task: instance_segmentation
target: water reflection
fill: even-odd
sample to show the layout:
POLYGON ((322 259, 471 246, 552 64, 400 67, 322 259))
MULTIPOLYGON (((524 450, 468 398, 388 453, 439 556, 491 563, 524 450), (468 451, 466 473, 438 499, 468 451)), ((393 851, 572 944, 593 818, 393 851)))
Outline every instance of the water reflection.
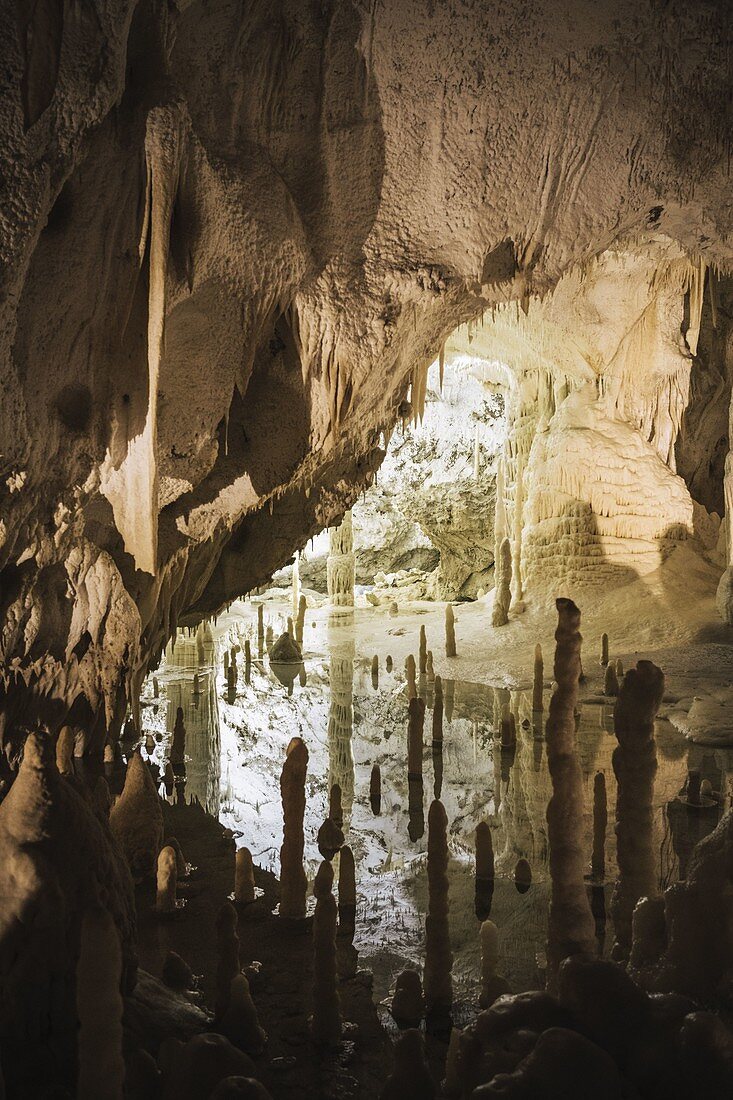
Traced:
MULTIPOLYGON (((154 710, 152 677, 144 688, 144 734, 162 735, 153 752, 162 770, 168 760, 178 706, 182 707, 186 734, 186 796, 194 795, 249 847, 257 864, 278 873, 282 823, 278 779, 288 741, 297 734, 307 741, 310 757, 307 786, 305 864, 311 881, 320 862, 315 836, 328 813, 329 793, 335 783, 341 787, 345 834, 355 858, 357 891, 356 946, 375 972, 375 995, 382 998, 405 963, 422 966, 427 898, 424 815, 425 794, 440 792, 449 821, 451 933, 457 994, 477 991, 479 979, 479 918, 490 913, 499 930, 499 969, 515 991, 538 986, 544 976, 549 894, 547 806, 552 793, 541 714, 532 711, 532 694, 444 678, 442 738, 436 745, 431 705, 426 709, 421 775, 408 774, 408 708, 402 659, 387 672, 387 615, 377 684, 372 678, 373 635, 359 653, 353 612, 308 611, 303 647, 307 684, 294 683, 292 697, 272 674, 267 657, 251 660, 249 683, 243 673, 245 640, 254 648, 266 621, 269 634, 280 635, 290 609, 283 605, 267 602, 260 618, 253 604, 239 604, 214 627, 204 626, 194 635, 180 632, 157 675, 163 705, 154 710), (492 832, 495 873, 491 888, 477 884, 475 873, 475 829, 484 820, 492 832), (228 703, 223 654, 237 645, 239 672, 232 701, 228 703), (515 888, 515 868, 522 859, 530 865, 531 883, 523 894, 515 888), (501 727, 511 714, 516 742, 502 750, 501 727)), ((614 823, 618 790, 611 757, 616 745, 611 707, 583 704, 577 722, 577 755, 583 790, 582 839, 596 939, 602 953, 609 954, 615 935, 609 908, 618 871, 614 823), (609 820, 603 848, 604 873, 591 879, 595 775, 603 775, 609 820)), ((655 723, 658 754, 647 845, 654 855, 655 888, 662 889, 684 872, 693 845, 716 825, 719 813, 693 810, 677 799, 690 767, 697 767, 725 803, 733 767, 733 752, 686 745, 665 721, 655 723)), ((436 707, 439 686, 426 676, 417 683, 417 696, 436 707)))

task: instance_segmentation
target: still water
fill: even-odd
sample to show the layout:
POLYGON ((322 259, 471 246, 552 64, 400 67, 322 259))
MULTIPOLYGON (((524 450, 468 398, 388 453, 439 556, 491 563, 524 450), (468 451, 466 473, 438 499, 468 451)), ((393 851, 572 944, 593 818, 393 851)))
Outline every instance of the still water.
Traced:
MULTIPOLYGON (((496 875, 490 913, 500 932, 500 969, 514 992, 544 985, 549 883, 546 808, 552 792, 540 715, 532 715, 529 693, 444 678, 443 750, 436 755, 430 740, 434 681, 420 675, 417 690, 426 703, 422 785, 407 778, 407 701, 404 668, 385 669, 390 640, 387 625, 379 652, 379 677, 372 677, 372 652, 359 652, 353 612, 309 611, 304 635, 303 666, 278 677, 270 666, 266 645, 258 648, 256 604, 237 603, 227 615, 192 632, 180 631, 156 674, 146 682, 142 698, 143 750, 164 772, 178 708, 182 707, 186 732, 186 799, 195 798, 251 849, 256 864, 278 874, 282 826, 279 778, 289 738, 299 734, 310 750, 305 827, 307 872, 311 882, 320 862, 315 836, 328 811, 328 794, 333 783, 341 785, 345 836, 356 861, 358 904, 355 944, 374 977, 374 996, 381 1001, 406 962, 422 966, 427 895, 427 813, 431 799, 438 793, 446 807, 450 831, 450 909, 456 995, 473 998, 478 988, 479 964, 478 923, 475 910, 474 831, 481 819, 491 824, 496 875), (502 751, 498 735, 501 713, 507 706, 515 716, 517 735, 515 752, 502 751), (370 777, 375 763, 381 770, 381 808, 375 816, 370 801, 370 777), (530 862, 531 886, 522 893, 514 884, 517 860, 530 862), (224 666, 234 646, 238 674, 235 689, 228 686, 224 666), (252 659, 249 683, 245 679, 244 641, 250 641, 252 659)), ((677 799, 690 766, 698 768, 727 807, 733 752, 689 745, 667 722, 656 726, 658 768, 654 784, 653 842, 659 890, 683 875, 693 845, 715 827, 721 810, 693 811, 677 799)), ((614 938, 609 906, 617 872, 614 826, 616 784, 611 759, 616 744, 611 707, 595 702, 582 704, 577 725, 577 749, 585 791, 583 830, 589 877, 593 827, 593 785, 597 771, 605 775, 608 805, 604 879, 589 885, 600 952, 609 955, 614 938)), ((265 602, 264 621, 274 639, 285 629, 290 606, 282 600, 265 602)))

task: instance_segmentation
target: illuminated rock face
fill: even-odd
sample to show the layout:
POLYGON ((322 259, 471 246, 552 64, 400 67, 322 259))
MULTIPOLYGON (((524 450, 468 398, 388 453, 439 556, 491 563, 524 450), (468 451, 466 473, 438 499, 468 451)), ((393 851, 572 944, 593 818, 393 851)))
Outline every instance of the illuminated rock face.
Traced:
MULTIPOLYGON (((65 709, 82 694, 113 734, 148 665, 181 622, 194 621, 263 581, 317 530, 337 521, 380 464, 380 430, 391 428, 413 381, 412 407, 423 408, 425 368, 455 326, 503 301, 550 293, 564 277, 613 247, 619 256, 660 240, 704 263, 731 267, 731 215, 726 150, 718 135, 729 133, 725 12, 698 1, 675 8, 674 27, 696 49, 669 51, 658 13, 627 0, 606 0, 585 20, 571 0, 527 12, 501 0, 447 11, 415 0, 388 0, 371 14, 355 3, 338 5, 328 20, 317 7, 257 1, 244 17, 236 4, 139 5, 104 1, 63 22, 37 4, 7 44, 8 93, 1 120, 4 284, 0 298, 2 659, 26 670, 13 692, 37 683, 65 709)), ((646 400, 647 338, 639 355, 625 358, 621 420, 654 430, 652 449, 669 469, 684 402, 683 364, 672 404, 646 400)), ((687 278, 691 321, 699 315, 700 280, 687 278)), ((508 461, 506 485, 521 484, 517 472, 508 461)), ((553 374, 556 406, 564 385, 553 374)), ((92 750, 105 740, 95 726, 92 750)), ((531 483, 522 500, 533 509, 531 483)))

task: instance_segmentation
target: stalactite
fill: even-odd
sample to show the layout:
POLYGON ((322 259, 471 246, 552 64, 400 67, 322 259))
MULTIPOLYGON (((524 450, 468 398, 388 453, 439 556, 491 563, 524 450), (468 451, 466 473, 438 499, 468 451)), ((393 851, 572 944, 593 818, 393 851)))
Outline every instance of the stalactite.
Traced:
POLYGON ((583 789, 582 774, 575 750, 576 725, 575 710, 577 701, 581 638, 579 631, 580 612, 570 599, 557 599, 558 616, 554 670, 556 686, 551 699, 546 730, 547 757, 553 792, 547 810, 551 896, 549 912, 547 956, 549 985, 553 986, 562 959, 578 953, 593 955, 595 947, 595 927, 586 892, 584 879, 583 828, 583 789))
POLYGON ((79 960, 77 964, 76 1003, 79 1022, 78 1041, 78 1071, 76 1093, 77 1100, 122 1100, 125 1065, 122 1052, 123 1038, 122 1018, 123 1002, 120 991, 122 967, 121 949, 118 933, 111 915, 104 908, 87 909, 82 922, 79 960))
POLYGON ((303 864, 304 840, 303 824, 305 808, 305 784, 308 762, 308 749, 300 737, 294 737, 289 744, 285 762, 283 766, 280 783, 284 822, 283 841, 281 849, 281 889, 280 916, 299 920, 305 917, 307 880, 303 864))
POLYGON ((538 642, 535 648, 533 679, 532 709, 534 713, 538 714, 542 712, 544 708, 543 699, 544 670, 543 657, 541 645, 538 642))
POLYGON ((619 877, 612 900, 612 912, 616 937, 615 953, 622 958, 627 958, 632 942, 632 914, 640 897, 654 897, 657 892, 656 862, 653 840, 653 802, 654 782, 657 766, 654 720, 664 693, 664 676, 660 669, 650 661, 640 661, 625 676, 614 711, 614 727, 619 744, 613 753, 612 762, 617 781, 616 822, 617 854, 619 877))
POLYGON ((448 852, 447 833, 448 823, 445 808, 440 801, 434 800, 431 804, 428 817, 428 912, 426 918, 426 952, 424 977, 426 1006, 429 1022, 440 1028, 450 1016, 452 1004, 452 970, 453 956, 451 951, 448 915, 449 911, 448 852))
POLYGON ((454 657, 458 654, 456 650, 455 623, 454 614, 452 605, 450 603, 446 605, 445 616, 445 646, 446 658, 454 657))
POLYGON ((509 538, 504 538, 501 544, 499 555, 496 565, 496 581, 492 614, 492 626, 499 627, 508 624, 508 615, 511 599, 512 559, 511 544, 509 538))

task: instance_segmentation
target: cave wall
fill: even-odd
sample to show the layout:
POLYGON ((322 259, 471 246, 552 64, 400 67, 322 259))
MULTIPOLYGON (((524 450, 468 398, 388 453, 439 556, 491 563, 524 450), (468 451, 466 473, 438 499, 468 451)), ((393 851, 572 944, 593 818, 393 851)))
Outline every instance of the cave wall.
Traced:
POLYGON ((731 267, 728 152, 731 77, 725 9, 700 2, 642 6, 630 0, 554 0, 552 4, 459 0, 449 6, 390 0, 380 4, 256 0, 244 8, 230 0, 100 0, 94 5, 12 7, 2 25, 2 292, 0 296, 0 555, 3 724, 60 723, 67 708, 83 697, 97 748, 114 730, 177 623, 194 622, 265 579, 317 530, 337 520, 380 464, 379 431, 392 425, 409 388, 455 326, 507 300, 530 303, 616 243, 654 229, 696 262, 731 267))

